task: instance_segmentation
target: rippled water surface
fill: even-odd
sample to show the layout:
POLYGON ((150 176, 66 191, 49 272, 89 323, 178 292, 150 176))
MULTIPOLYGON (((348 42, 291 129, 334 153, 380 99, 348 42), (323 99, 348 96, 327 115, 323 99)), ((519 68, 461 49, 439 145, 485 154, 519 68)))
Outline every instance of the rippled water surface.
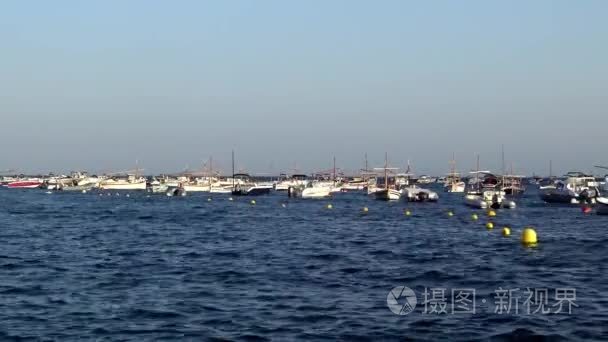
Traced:
POLYGON ((180 199, 139 193, 105 195, 0 189, 0 339, 103 340, 316 340, 510 340, 543 337, 553 340, 608 340, 608 237, 608 217, 582 214, 580 208, 569 206, 550 207, 539 202, 533 190, 518 202, 518 209, 498 212, 493 230, 486 229, 487 214, 463 207, 461 195, 440 193, 439 204, 379 203, 360 193, 337 194, 332 200, 288 200, 283 193, 256 198, 257 205, 251 205, 248 198, 234 198, 196 194, 180 199), (495 289, 550 289, 549 306, 555 304, 553 288, 576 288, 576 299, 572 314, 495 314, 495 289), (395 286, 408 286, 416 292, 419 306, 407 315, 394 315, 387 305, 387 294, 395 286), (476 313, 450 314, 452 288, 476 289, 476 313), (446 288, 448 314, 426 314, 423 301, 425 288, 446 288), (535 248, 525 248, 518 242, 522 227, 535 226, 540 242, 535 248), (501 236, 502 226, 512 226, 512 237, 501 236), (473 212, 479 213, 479 221, 470 219, 473 212), (404 216, 404 208, 410 209, 412 216, 404 216))

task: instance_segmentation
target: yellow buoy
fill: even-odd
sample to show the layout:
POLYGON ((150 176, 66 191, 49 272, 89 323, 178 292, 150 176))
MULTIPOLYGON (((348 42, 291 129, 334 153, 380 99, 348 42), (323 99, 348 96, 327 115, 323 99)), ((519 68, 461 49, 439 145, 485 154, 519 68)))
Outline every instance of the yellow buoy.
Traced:
POLYGON ((493 222, 487 222, 486 224, 486 228, 489 229, 493 229, 494 227, 494 226, 493 222))
POLYGON ((487 213, 489 217, 494 217, 496 216, 496 212, 493 210, 489 210, 487 213))
POLYGON ((411 216, 411 211, 409 210, 405 210, 404 214, 407 216, 411 216))
POLYGON ((472 214, 471 217, 472 220, 478 220, 478 215, 476 214, 472 214))
POLYGON ((251 205, 255 205, 256 203, 256 201, 254 200, 252 200, 250 201, 251 205))
POLYGON ((363 207, 362 211, 366 213, 369 211, 368 207, 363 207))
POLYGON ((523 230, 521 238, 521 242, 525 244, 536 244, 537 242, 537 236, 536 231, 532 228, 528 227, 523 230))
POLYGON ((504 227, 502 231, 503 236, 510 236, 511 232, 509 227, 504 227))
POLYGON ((454 216, 454 213, 451 211, 450 211, 446 214, 450 217, 454 216))
POLYGON ((333 207, 333 205, 331 204, 327 204, 327 209, 332 209, 333 207))

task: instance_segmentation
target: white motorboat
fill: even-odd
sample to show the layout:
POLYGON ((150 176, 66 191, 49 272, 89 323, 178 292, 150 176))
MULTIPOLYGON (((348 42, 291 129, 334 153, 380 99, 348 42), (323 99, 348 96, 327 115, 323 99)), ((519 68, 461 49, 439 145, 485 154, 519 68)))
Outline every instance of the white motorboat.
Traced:
POLYGON ((439 197, 437 193, 433 191, 427 189, 421 188, 416 185, 410 185, 412 186, 405 187, 401 189, 401 194, 410 202, 433 202, 437 201, 439 197))
POLYGON ((466 205, 471 207, 480 209, 493 208, 493 209, 506 208, 512 209, 516 208, 516 204, 514 201, 506 199, 504 191, 498 190, 484 190, 480 193, 476 192, 467 193, 464 198, 464 201, 466 205))
POLYGON ((331 196, 331 192, 332 188, 331 184, 323 182, 314 181, 309 183, 305 186, 293 186, 288 189, 288 197, 311 198, 325 198, 331 196))
POLYGON ((146 179, 142 177, 137 177, 133 175, 129 175, 127 179, 114 178, 106 179, 100 182, 99 187, 104 190, 146 190, 146 179))
POLYGON ((593 176, 590 176, 580 172, 569 172, 566 176, 566 181, 557 180, 551 185, 543 187, 539 190, 539 194, 542 200, 548 203, 570 203, 574 204, 587 202, 594 203, 596 198, 599 194, 598 183, 593 176))

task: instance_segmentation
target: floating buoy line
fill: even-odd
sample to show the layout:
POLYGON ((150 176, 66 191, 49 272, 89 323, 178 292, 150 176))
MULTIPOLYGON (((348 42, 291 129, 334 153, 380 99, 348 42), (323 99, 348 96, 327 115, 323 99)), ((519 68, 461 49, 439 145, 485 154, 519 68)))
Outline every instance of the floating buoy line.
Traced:
MULTIPOLYGON (((536 230, 530 226, 525 226, 521 232, 520 243, 526 247, 534 247, 538 245, 538 236, 536 230)), ((503 237, 507 238, 511 236, 511 226, 505 225, 500 232, 503 237)), ((495 227, 495 222, 491 220, 483 224, 488 231, 492 231, 495 227)), ((494 218, 498 216, 496 211, 492 209, 485 212, 489 218, 494 218)), ((411 209, 407 207, 403 209, 403 215, 410 218, 413 214, 411 209)), ((470 214, 470 220, 475 222, 479 220, 479 214, 474 212, 475 213, 470 214)), ((456 216, 454 210, 450 209, 444 212, 446 213, 447 217, 452 218, 456 216)), ((583 206, 580 210, 585 214, 591 213, 591 207, 583 206)), ((361 213, 366 214, 370 212, 370 208, 366 206, 361 207, 361 213)), ((332 203, 326 203, 323 208, 329 210, 334 209, 334 207, 332 203)), ((121 193, 117 192, 113 193, 107 192, 105 196, 113 196, 120 197, 121 193)), ((249 201, 250 206, 254 206, 258 203, 254 198, 249 201)), ((287 208, 287 203, 281 201, 280 206, 283 208, 287 208)), ((234 197, 228 197, 226 200, 230 202, 235 202, 234 197)), ((212 202, 214 198, 208 197, 206 202, 212 202)), ((130 194, 126 193, 123 197, 130 198, 130 194)), ((98 196, 103 197, 104 193, 103 192, 98 194, 98 196)), ((151 196, 147 194, 146 198, 150 198, 151 196)), ((48 191, 47 194, 51 194, 53 192, 48 191)), ((81 193, 87 193, 85 190, 81 193)))

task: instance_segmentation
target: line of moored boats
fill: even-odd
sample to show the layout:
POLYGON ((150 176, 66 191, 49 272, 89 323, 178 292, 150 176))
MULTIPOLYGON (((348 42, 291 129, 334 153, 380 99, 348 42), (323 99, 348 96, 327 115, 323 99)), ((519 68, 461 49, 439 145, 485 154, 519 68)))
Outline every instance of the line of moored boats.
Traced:
POLYGON ((473 171, 465 178, 453 170, 444 177, 415 176, 409 172, 401 173, 387 164, 382 168, 366 171, 356 177, 348 177, 334 173, 311 177, 304 174, 283 175, 273 180, 262 180, 254 178, 245 173, 236 173, 228 177, 223 177, 217 174, 194 177, 189 175, 148 177, 132 174, 120 176, 101 176, 89 175, 84 172, 75 172, 68 176, 56 176, 52 175, 35 177, 17 176, 0 177, 0 185, 14 189, 29 189, 40 188, 49 191, 71 191, 86 192, 97 189, 110 191, 137 190, 165 194, 169 196, 183 196, 191 192, 219 193, 245 196, 264 195, 272 191, 285 192, 290 198, 326 198, 340 192, 359 191, 379 200, 393 201, 403 199, 412 202, 438 202, 439 194, 426 186, 432 184, 441 183, 444 191, 450 193, 463 193, 463 204, 475 208, 515 208, 517 196, 525 192, 527 185, 537 186, 540 198, 547 203, 596 204, 600 213, 608 213, 608 198, 603 196, 603 192, 608 192, 607 179, 601 179, 579 172, 571 172, 560 178, 555 177, 545 178, 535 177, 527 178, 516 175, 496 175, 488 171, 473 171))

